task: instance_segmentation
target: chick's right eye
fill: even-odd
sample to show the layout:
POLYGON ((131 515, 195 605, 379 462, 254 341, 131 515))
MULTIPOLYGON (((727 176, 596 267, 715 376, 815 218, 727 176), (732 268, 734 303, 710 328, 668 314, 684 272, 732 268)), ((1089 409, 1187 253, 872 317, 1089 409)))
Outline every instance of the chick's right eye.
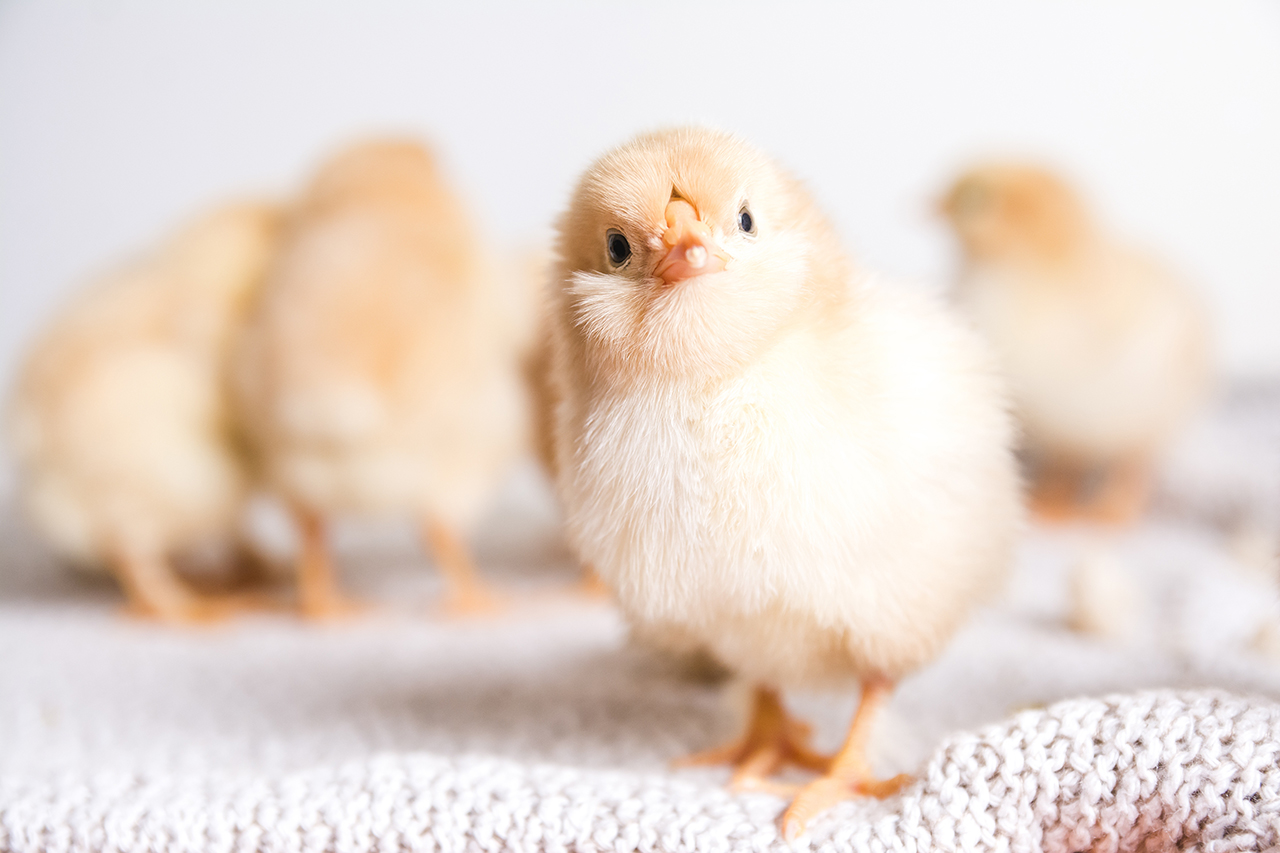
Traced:
POLYGON ((607 236, 607 246, 610 260, 615 266, 620 265, 630 258, 632 251, 628 241, 624 235, 617 231, 610 231, 607 236))

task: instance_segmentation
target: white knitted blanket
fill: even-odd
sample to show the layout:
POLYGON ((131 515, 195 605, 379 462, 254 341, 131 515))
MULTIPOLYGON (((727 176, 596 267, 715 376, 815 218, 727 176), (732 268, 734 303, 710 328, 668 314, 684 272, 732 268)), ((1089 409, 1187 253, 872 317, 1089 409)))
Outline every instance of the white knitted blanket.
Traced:
MULTIPOLYGON (((260 617, 205 631, 181 632, 121 619, 111 585, 77 577, 56 566, 8 512, 0 531, 0 851, 139 851, 595 850, 708 851, 785 849, 775 822, 785 802, 767 794, 729 794, 722 769, 670 771, 669 759, 729 738, 737 725, 733 688, 700 681, 626 642, 624 628, 609 608, 548 599, 497 622, 441 623, 424 615, 437 579, 400 529, 345 532, 343 565, 352 586, 385 609, 348 625, 317 629, 282 617, 260 617)), ((1280 658, 1257 648, 1256 637, 1277 636, 1274 577, 1232 556, 1230 539, 1187 512, 1105 540, 1084 529, 1030 534, 1009 593, 962 632, 940 660, 902 684, 876 737, 881 772, 913 771, 919 781, 891 800, 847 802, 816 819, 796 847, 824 850, 1261 850, 1280 846, 1280 658), (1069 579, 1081 556, 1101 549, 1142 591, 1115 620, 1122 636, 1109 641, 1069 631, 1069 579)), ((532 475, 519 478, 477 544, 489 575, 535 594, 572 577, 570 560, 557 543, 545 493, 532 475)), ((855 696, 788 696, 795 711, 815 722, 820 748, 838 744, 855 696)))

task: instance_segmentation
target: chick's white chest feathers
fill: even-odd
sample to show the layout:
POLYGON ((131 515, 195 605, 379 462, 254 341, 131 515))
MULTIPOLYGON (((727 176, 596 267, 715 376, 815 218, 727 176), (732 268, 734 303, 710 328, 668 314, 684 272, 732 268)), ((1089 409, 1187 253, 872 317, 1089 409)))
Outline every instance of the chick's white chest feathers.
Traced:
POLYGON ((788 539, 805 520, 796 499, 804 493, 798 482, 811 472, 801 459, 805 439, 821 427, 800 416, 799 389, 776 385, 759 367, 748 374, 707 389, 664 384, 617 389, 599 397, 585 425, 587 436, 576 480, 584 492, 605 503, 582 514, 583 536, 599 546, 602 570, 612 573, 654 617, 686 618, 689 606, 704 609, 728 592, 739 609, 755 611, 777 596, 778 553, 796 545, 788 539))
POLYGON ((812 683, 847 679, 874 672, 897 676, 932 657, 980 592, 1002 571, 1015 512, 1016 488, 1002 438, 1003 418, 994 399, 979 402, 992 413, 976 453, 967 453, 975 430, 956 416, 949 401, 909 372, 930 373, 927 360, 912 359, 901 379, 902 393, 886 393, 885 360, 897 362, 895 353, 878 353, 860 376, 853 359, 824 357, 823 346, 804 334, 785 339, 739 375, 707 387, 638 382, 588 393, 574 460, 561 479, 571 534, 582 555, 614 586, 624 610, 651 635, 667 628, 683 642, 701 644, 743 674, 776 683, 812 683), (974 493, 992 498, 980 508, 974 493))

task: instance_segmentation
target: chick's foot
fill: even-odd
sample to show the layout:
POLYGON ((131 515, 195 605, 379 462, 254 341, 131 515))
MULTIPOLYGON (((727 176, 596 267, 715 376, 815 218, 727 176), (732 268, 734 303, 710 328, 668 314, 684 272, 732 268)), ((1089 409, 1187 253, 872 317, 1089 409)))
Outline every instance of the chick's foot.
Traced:
POLYGON ((479 618, 497 615, 508 609, 509 604, 505 598, 484 585, 478 584, 452 585, 433 609, 437 614, 446 618, 479 618))
POLYGON ((1099 523, 1116 526, 1128 526, 1134 524, 1144 512, 1149 499, 1151 478, 1149 464, 1143 459, 1130 459, 1112 465, 1104 472, 1102 482, 1090 497, 1086 510, 1090 519, 1099 523))
POLYGON ((180 580, 167 560, 159 556, 127 551, 119 554, 113 562, 112 568, 127 596, 126 614, 137 618, 152 619, 175 625, 203 625, 223 620, 246 608, 234 599, 203 595, 192 590, 180 580))
POLYGON ((335 569, 330 558, 323 521, 318 515, 304 510, 297 510, 296 515, 301 535, 301 545, 297 568, 298 598, 301 615, 306 619, 314 621, 332 621, 350 618, 365 613, 367 607, 347 597, 340 592, 335 569))
POLYGON ((762 790, 778 793, 792 793, 794 788, 770 782, 768 778, 787 766, 823 772, 830 766, 831 759, 812 750, 809 745, 811 729, 807 724, 788 716, 777 692, 769 688, 757 687, 754 692, 751 716, 745 733, 731 743, 679 759, 675 763, 676 767, 728 764, 733 768, 731 787, 741 790, 762 790))
POLYGON ((612 591, 591 565, 584 565, 578 582, 575 588, 583 597, 599 600, 609 600, 612 596, 612 591))
POLYGON ((507 609, 509 603, 481 579, 476 571, 468 548, 463 540, 451 526, 436 519, 429 519, 423 526, 423 538, 446 582, 446 592, 436 608, 438 613, 448 618, 463 618, 492 616, 507 609))
POLYGON ((1042 466, 1033 475, 1029 490, 1028 501, 1030 511, 1040 521, 1049 524, 1065 524, 1080 518, 1086 513, 1080 501, 1080 473, 1072 466, 1059 463, 1051 463, 1042 466))
POLYGON ((873 678, 864 682, 860 703, 844 744, 825 770, 825 775, 800 789, 782 816, 783 836, 790 841, 802 834, 812 818, 841 801, 861 796, 884 798, 895 794, 912 781, 910 776, 902 774, 886 780, 876 779, 866 759, 866 747, 875 715, 887 700, 893 689, 892 683, 885 679, 873 678))

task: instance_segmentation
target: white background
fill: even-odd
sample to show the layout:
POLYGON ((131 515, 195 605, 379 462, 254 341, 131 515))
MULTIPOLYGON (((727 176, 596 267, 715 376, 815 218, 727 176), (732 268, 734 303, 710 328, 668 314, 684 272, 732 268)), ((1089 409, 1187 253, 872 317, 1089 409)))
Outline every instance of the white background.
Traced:
POLYGON ((975 156, 1008 153, 1041 158, 1073 175, 1115 229, 1165 254, 1200 285, 1219 325, 1222 365, 1234 377, 1280 374, 1280 2, 1027 2, 780 4, 589 3, 573 4, 401 4, 157 3, 9 3, 0 7, 0 384, 8 386, 22 347, 67 291, 91 272, 153 241, 183 217, 227 195, 293 189, 322 155, 356 136, 384 130, 414 131, 433 139, 486 230, 502 246, 526 245, 543 237, 577 173, 601 150, 651 126, 698 119, 740 132, 774 154, 807 180, 865 264, 909 279, 942 282, 954 259, 950 240, 930 214, 930 201, 953 170, 975 156))

